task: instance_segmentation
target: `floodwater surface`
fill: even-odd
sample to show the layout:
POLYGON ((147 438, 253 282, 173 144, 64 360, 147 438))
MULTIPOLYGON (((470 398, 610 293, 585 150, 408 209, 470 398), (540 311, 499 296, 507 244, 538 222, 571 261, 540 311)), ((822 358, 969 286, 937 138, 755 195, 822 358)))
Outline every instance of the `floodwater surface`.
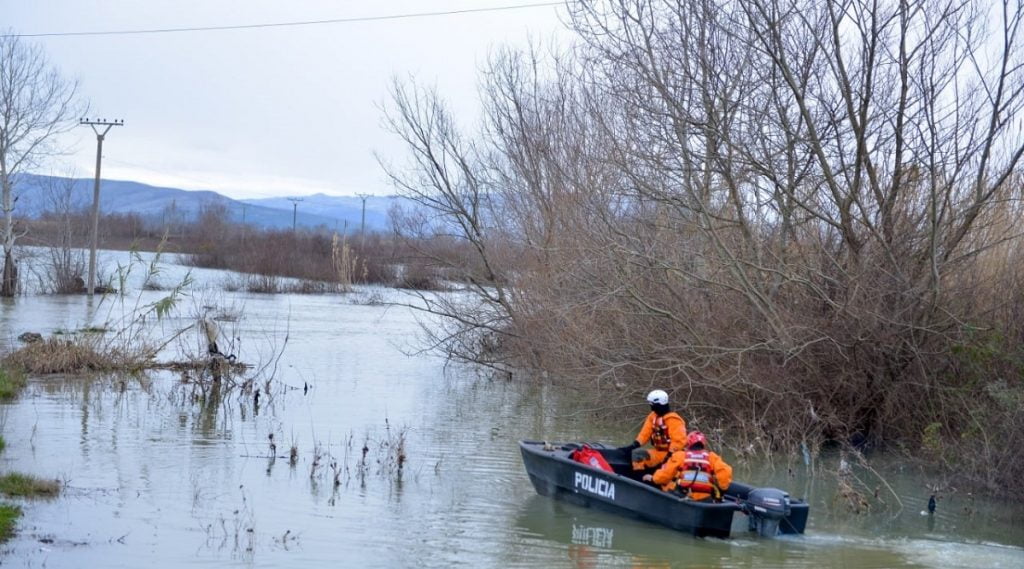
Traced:
MULTIPOLYGON (((970 497, 964 489, 940 500, 936 515, 923 515, 931 481, 918 471, 881 460, 876 466, 900 499, 883 490, 870 512, 854 514, 839 501, 827 458, 809 468, 802 463, 768 465, 733 462, 739 480, 783 488, 813 504, 806 535, 767 540, 748 535, 738 515, 731 540, 698 539, 651 524, 577 507, 536 495, 522 466, 517 439, 629 441, 644 411, 638 407, 613 424, 589 423, 574 405, 572 392, 490 378, 487 374, 418 352, 420 325, 429 322, 420 312, 380 301, 414 301, 407 293, 366 287, 342 296, 255 295, 222 291, 226 272, 194 271, 194 281, 172 315, 133 324, 154 338, 169 338, 203 314, 219 316, 224 346, 250 364, 262 397, 237 389, 204 387, 173 371, 125 375, 33 377, 21 397, 0 407, 3 437, 2 469, 62 479, 67 486, 59 499, 19 501, 25 511, 16 536, 2 547, 0 565, 30 567, 434 567, 1024 567, 1024 528, 1019 503, 970 497)), ((0 303, 0 337, 12 347, 22 331, 65 332, 132 318, 169 292, 128 290, 124 301, 28 295, 0 303)), ((160 357, 170 360, 202 345, 192 329, 169 343, 160 357)), ((185 268, 170 264, 159 277, 167 288, 184 279, 185 268)), ((128 262, 126 254, 106 253, 107 263, 128 262)), ((860 473, 867 487, 878 486, 868 473, 860 473)))

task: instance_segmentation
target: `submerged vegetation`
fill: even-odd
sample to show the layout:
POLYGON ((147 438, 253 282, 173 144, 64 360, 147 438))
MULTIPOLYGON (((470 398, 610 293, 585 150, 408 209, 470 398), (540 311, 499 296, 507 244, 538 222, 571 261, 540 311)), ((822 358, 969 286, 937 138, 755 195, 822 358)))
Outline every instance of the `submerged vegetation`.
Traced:
POLYGON ((191 274, 187 274, 175 286, 154 288, 166 291, 166 295, 143 304, 141 295, 131 296, 128 284, 141 269, 141 290, 155 290, 150 284, 158 280, 162 271, 162 245, 150 260, 145 260, 136 252, 132 252, 130 263, 118 267, 112 279, 111 294, 102 298, 108 309, 102 320, 75 331, 59 329, 49 338, 31 332, 21 335, 24 345, 0 357, 0 397, 24 379, 24 374, 107 372, 133 373, 149 369, 168 369, 197 372, 195 378, 219 381, 225 376, 232 379, 249 367, 230 352, 235 346, 237 335, 223 336, 214 321, 237 322, 240 315, 235 307, 218 307, 216 302, 193 290, 191 274), (187 325, 169 330, 157 325, 172 315, 179 316, 181 302, 188 297, 203 306, 194 306, 187 325), (158 362, 157 356, 169 346, 175 347, 179 360, 158 362), (226 353, 219 351, 218 342, 222 343, 226 353), (195 338, 192 343, 184 338, 195 338))
POLYGON ((407 459, 407 427, 393 429, 386 418, 384 436, 376 438, 367 433, 358 441, 353 433, 346 437, 340 458, 324 451, 319 444, 315 444, 311 466, 310 478, 316 480, 328 475, 334 488, 354 481, 365 487, 369 476, 374 475, 401 485, 407 459), (327 469, 322 468, 323 464, 327 465, 327 469), (354 460, 354 464, 349 463, 354 460))
POLYGON ((753 449, 816 452, 825 445, 894 449, 959 473, 965 483, 997 493, 1024 478, 1024 376, 1024 272, 1024 239, 1016 226, 1022 212, 1024 135, 1016 126, 1024 114, 1023 13, 970 0, 961 9, 933 14, 923 2, 845 4, 805 1, 704 2, 570 1, 568 24, 576 38, 574 49, 551 56, 507 50, 494 54, 483 75, 484 128, 464 132, 435 91, 396 83, 388 113, 389 127, 408 145, 411 164, 388 169, 398 190, 434 215, 411 214, 395 222, 410 247, 431 237, 455 235, 475 260, 455 264, 432 258, 466 286, 458 295, 422 296, 428 309, 447 323, 429 330, 431 344, 452 357, 577 386, 582 403, 605 409, 635 401, 652 386, 667 387, 695 425, 721 427, 753 449))
MULTIPOLYGON (((0 401, 8 401, 16 397, 19 392, 25 387, 26 383, 25 375, 16 369, 11 369, 7 367, 0 367, 0 401)), ((4 446, 0 444, 0 451, 4 446)))
MULTIPOLYGON (((57 480, 45 480, 29 475, 11 472, 0 476, 0 493, 7 497, 24 498, 50 498, 55 497, 61 492, 61 483, 57 480)), ((0 543, 12 538, 18 520, 22 514, 22 509, 16 505, 5 503, 0 503, 0 543)), ((6 449, 6 441, 0 436, 0 453, 6 449)))
POLYGON ((10 497, 55 497, 60 493, 61 485, 58 480, 45 480, 33 476, 17 473, 9 473, 0 476, 0 493, 10 497))
POLYGON ((0 543, 9 539, 14 535, 14 530, 18 519, 22 515, 22 511, 19 506, 5 503, 0 503, 0 543))
MULTIPOLYGON (((34 476, 18 473, 8 473, 0 476, 0 494, 9 497, 30 499, 35 498, 53 498, 59 495, 62 487, 59 480, 45 480, 34 476)), ((18 520, 23 513, 21 507, 6 503, 0 503, 0 542, 6 541, 12 537, 18 520)))
POLYGON ((127 350, 106 345, 101 338, 89 335, 66 339, 54 337, 28 344, 5 356, 2 363, 6 366, 15 367, 28 373, 41 374, 94 371, 136 371, 145 367, 151 362, 152 354, 148 349, 127 350))
MULTIPOLYGON (((223 377, 231 378, 246 367, 207 348, 206 342, 212 343, 218 339, 215 334, 205 333, 202 344, 205 356, 198 365, 199 358, 191 358, 185 363, 156 361, 157 353, 196 326, 195 324, 160 335, 154 326, 177 310, 179 302, 192 282, 188 275, 165 296, 151 303, 143 304, 140 299, 127 296, 126 285, 132 272, 144 266, 143 287, 160 273, 159 252, 151 262, 144 262, 136 254, 128 265, 119 267, 115 276, 117 287, 111 296, 102 300, 108 307, 104 322, 89 325, 77 331, 57 330, 49 339, 31 331, 18 336, 24 345, 0 357, 0 400, 11 400, 26 386, 26 374, 38 375, 58 373, 105 372, 132 373, 151 368, 180 366, 192 370, 207 381, 218 381, 223 377)), ((49 480, 15 472, 0 475, 0 494, 17 498, 51 498, 60 494, 62 486, 59 480, 49 480)), ((0 503, 0 541, 12 536, 17 518, 23 513, 20 507, 0 503)), ((185 347, 178 352, 188 355, 190 351, 185 347)), ((0 451, 7 444, 0 437, 0 451)))

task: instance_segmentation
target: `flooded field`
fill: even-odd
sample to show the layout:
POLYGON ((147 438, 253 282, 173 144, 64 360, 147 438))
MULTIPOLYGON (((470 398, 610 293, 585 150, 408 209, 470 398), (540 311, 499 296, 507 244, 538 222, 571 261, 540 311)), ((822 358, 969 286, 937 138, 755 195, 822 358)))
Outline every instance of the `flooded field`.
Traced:
MULTIPOLYGON (((217 313, 233 354, 252 365, 259 392, 201 386, 172 371, 122 375, 33 377, 23 395, 0 408, 5 448, 1 468, 64 480, 67 488, 57 500, 24 502, 18 535, 2 547, 0 565, 23 567, 412 567, 1024 567, 1024 516, 1018 503, 969 497, 965 489, 941 499, 935 516, 922 515, 928 495, 921 472, 882 460, 873 463, 899 496, 865 514, 852 514, 838 502, 828 457, 818 463, 815 476, 802 464, 735 464, 738 479, 758 485, 776 485, 812 502, 807 535, 769 541, 747 535, 738 519, 732 540, 696 539, 657 526, 576 507, 536 495, 522 467, 517 439, 628 441, 644 410, 636 408, 614 424, 591 424, 572 405, 573 394, 501 380, 416 352, 421 313, 385 301, 414 300, 398 291, 366 288, 343 296, 255 295, 222 291, 226 273, 193 270, 194 280, 172 316, 148 323, 156 336, 169 336, 192 323, 197 313, 217 313)), ((166 296, 168 291, 129 291, 124 304, 76 297, 25 296, 0 303, 0 338, 9 345, 25 330, 49 334, 103 324, 166 296)), ((194 346, 198 338, 186 333, 165 348, 163 359, 194 346)), ((167 264, 159 277, 167 288, 184 279, 186 268, 167 264)), ((128 261, 127 254, 106 253, 107 266, 128 261)))

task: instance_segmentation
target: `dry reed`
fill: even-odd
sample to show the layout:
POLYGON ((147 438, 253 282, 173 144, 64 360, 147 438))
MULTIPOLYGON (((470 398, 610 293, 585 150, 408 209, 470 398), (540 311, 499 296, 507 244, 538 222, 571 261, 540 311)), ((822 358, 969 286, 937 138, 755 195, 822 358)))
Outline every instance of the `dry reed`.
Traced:
POLYGON ((5 356, 2 361, 3 365, 17 368, 33 374, 68 373, 86 371, 113 371, 117 370, 130 371, 139 370, 153 365, 153 352, 150 346, 140 346, 128 349, 107 344, 91 335, 84 335, 67 339, 51 337, 41 341, 25 345, 5 356))

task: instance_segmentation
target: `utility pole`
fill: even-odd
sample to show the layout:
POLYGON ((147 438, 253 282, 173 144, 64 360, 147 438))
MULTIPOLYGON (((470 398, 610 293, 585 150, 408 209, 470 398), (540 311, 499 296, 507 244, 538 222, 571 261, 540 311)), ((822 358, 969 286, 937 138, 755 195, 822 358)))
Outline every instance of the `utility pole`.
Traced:
POLYGON ((365 219, 366 201, 372 194, 360 193, 355 195, 362 199, 362 204, 361 223, 360 230, 361 246, 365 241, 365 219))
POLYGON ((246 223, 246 216, 247 208, 248 204, 243 202, 242 205, 242 215, 241 224, 238 229, 239 234, 240 238, 240 241, 244 247, 246 240, 246 234, 248 230, 246 223))
POLYGON ((304 201, 304 198, 290 197, 292 198, 286 198, 293 203, 293 234, 296 230, 297 208, 299 202, 304 201))
POLYGON ((89 262, 89 268, 87 288, 87 295, 91 298, 95 293, 96 263, 96 258, 98 243, 98 225, 101 171, 102 147, 105 136, 110 129, 115 126, 123 126, 123 120, 92 119, 82 118, 79 125, 89 125, 97 136, 97 149, 92 216, 91 240, 89 262))

